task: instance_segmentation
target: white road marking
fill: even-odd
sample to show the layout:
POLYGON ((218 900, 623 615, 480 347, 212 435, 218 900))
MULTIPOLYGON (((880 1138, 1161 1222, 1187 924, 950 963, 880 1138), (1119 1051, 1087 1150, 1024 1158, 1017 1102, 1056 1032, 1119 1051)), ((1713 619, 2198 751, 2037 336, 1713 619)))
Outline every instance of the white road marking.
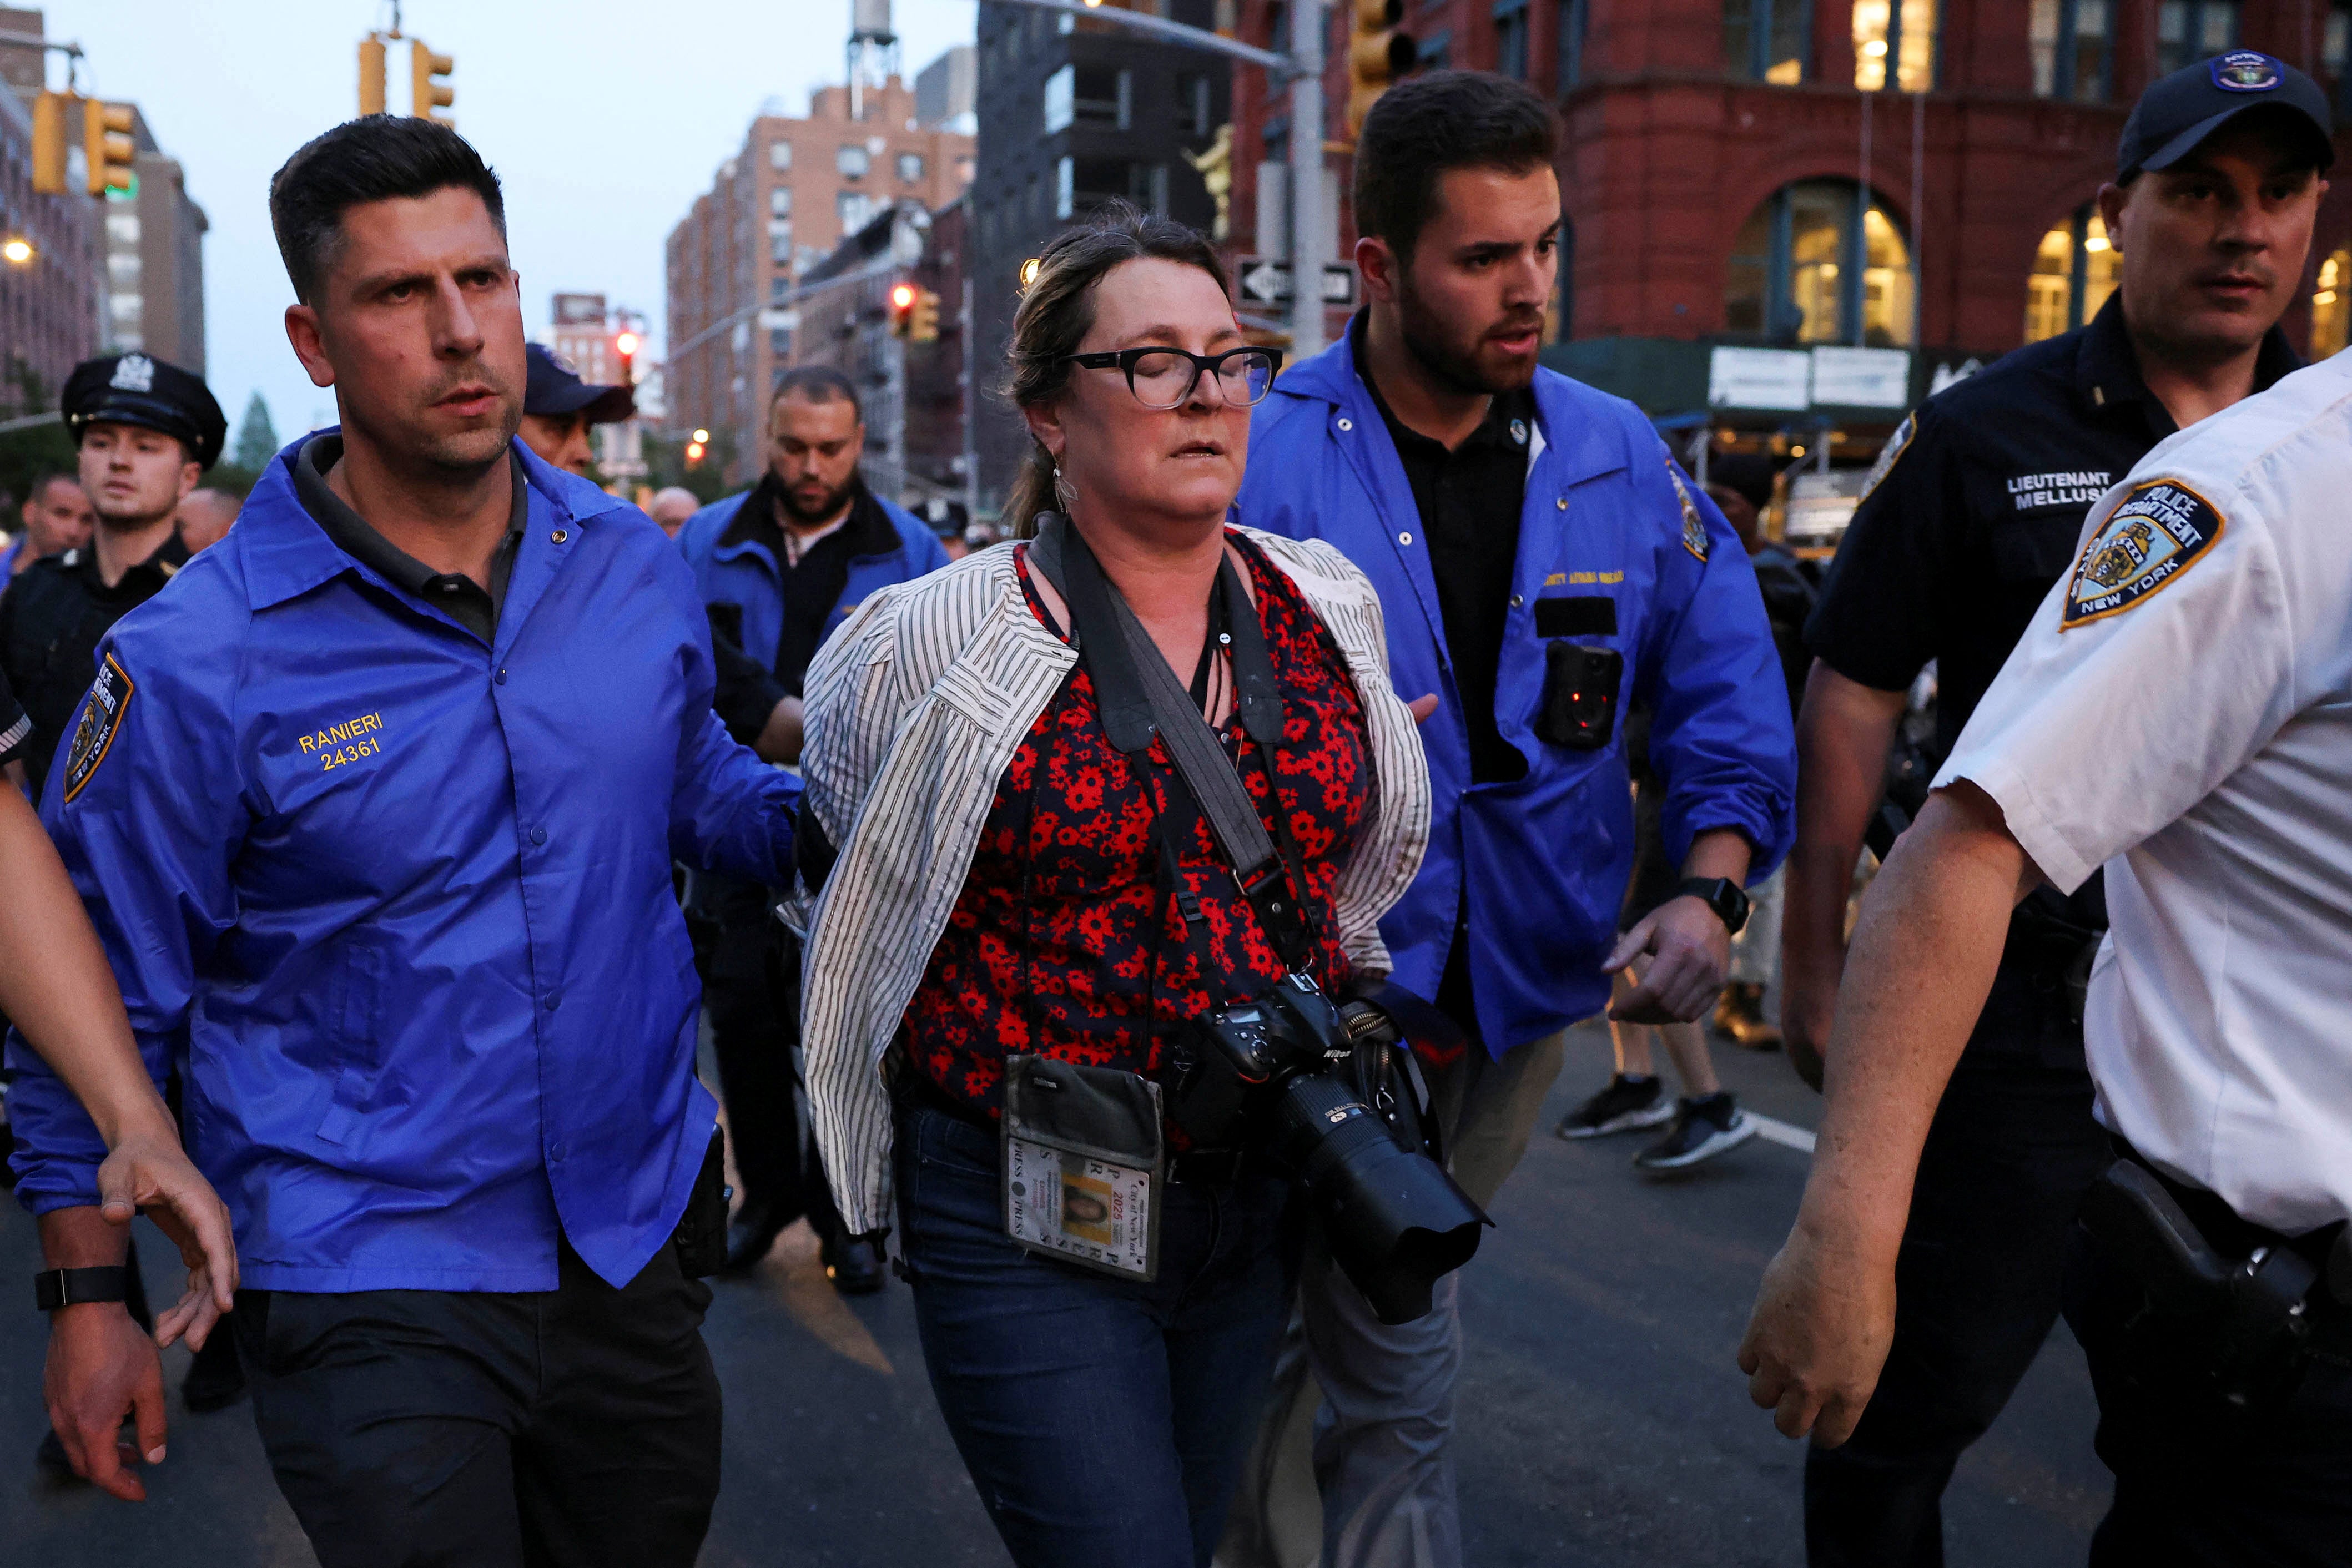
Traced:
POLYGON ((1810 1155, 1815 1151, 1816 1138, 1814 1134, 1794 1124, 1748 1110, 1746 1114, 1757 1124, 1759 1135, 1770 1142, 1810 1155))

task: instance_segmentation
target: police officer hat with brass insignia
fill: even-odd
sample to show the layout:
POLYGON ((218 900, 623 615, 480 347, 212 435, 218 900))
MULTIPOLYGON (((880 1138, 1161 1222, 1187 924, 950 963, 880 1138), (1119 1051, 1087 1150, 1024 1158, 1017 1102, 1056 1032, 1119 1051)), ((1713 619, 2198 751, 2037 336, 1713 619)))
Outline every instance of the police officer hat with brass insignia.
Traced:
POLYGON ((2275 115, 2292 131, 2305 137, 2316 168, 2325 171, 2334 160, 2332 116, 2326 94, 2308 75, 2270 55, 2252 50, 2237 50, 2185 67, 2160 78, 2145 89, 2126 123, 2118 147, 2118 180, 2126 183, 2143 170, 2162 170, 2179 162, 2225 125, 2250 112, 2275 115))
POLYGON ((61 413, 77 446, 91 423, 109 423, 150 428, 180 439, 191 460, 208 470, 221 456, 227 422, 202 378, 140 351, 88 360, 75 368, 68 379, 60 401, 61 413))

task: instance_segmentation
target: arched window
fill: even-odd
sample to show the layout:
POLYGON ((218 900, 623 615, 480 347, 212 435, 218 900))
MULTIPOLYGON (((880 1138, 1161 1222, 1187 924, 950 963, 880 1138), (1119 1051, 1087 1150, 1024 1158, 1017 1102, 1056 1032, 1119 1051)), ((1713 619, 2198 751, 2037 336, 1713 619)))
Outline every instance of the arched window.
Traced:
POLYGON ((2311 355, 2315 360, 2344 350, 2352 334, 2352 246, 2336 250, 2321 261, 2312 300, 2311 355))
POLYGON ((1914 274, 1906 239, 1897 223, 1874 195, 1866 202, 1855 182, 1822 178, 1784 186, 1753 213, 1734 241, 1726 294, 1727 332, 1791 343, 1861 343, 1866 346, 1909 347, 1914 340, 1914 274))
POLYGON ((2024 341, 2039 341, 2078 327, 2095 317, 2119 282, 2119 254, 2114 247, 2095 205, 2086 203, 2041 240, 2029 280, 2024 341))

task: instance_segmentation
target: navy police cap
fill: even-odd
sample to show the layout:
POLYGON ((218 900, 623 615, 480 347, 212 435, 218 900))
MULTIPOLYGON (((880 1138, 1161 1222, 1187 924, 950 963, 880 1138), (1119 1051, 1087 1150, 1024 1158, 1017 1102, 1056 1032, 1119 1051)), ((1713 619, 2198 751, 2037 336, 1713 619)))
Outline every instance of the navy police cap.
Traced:
POLYGON ((2333 162, 2332 120, 2326 95, 2308 75, 2267 54, 2240 49, 2185 67, 2157 80, 2143 92, 2125 125, 2118 150, 2118 179, 2126 180, 2143 170, 2161 170, 2177 162, 2238 116, 2255 110, 2286 111, 2299 130, 2307 127, 2317 167, 2326 169, 2333 162))
POLYGON ((219 406, 201 377, 140 351, 86 360, 68 375, 60 400, 60 411, 77 446, 90 423, 110 423, 151 428, 177 438, 201 468, 209 469, 222 455, 227 424, 219 406))
POLYGON ((528 372, 524 405, 525 413, 540 416, 564 417, 585 411, 590 423, 614 423, 628 418, 635 412, 633 389, 625 385, 587 383, 566 361, 541 344, 527 344, 528 372))

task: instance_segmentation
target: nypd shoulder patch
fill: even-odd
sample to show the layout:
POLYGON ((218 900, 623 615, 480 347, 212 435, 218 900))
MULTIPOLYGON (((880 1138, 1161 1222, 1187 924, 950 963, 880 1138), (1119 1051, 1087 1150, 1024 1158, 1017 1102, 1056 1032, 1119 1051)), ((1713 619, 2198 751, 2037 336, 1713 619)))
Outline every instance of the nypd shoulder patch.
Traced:
POLYGON ((1883 448, 1877 459, 1865 476, 1857 499, 1857 505, 1867 498, 1883 483, 1914 438, 1916 415, 1906 415, 1883 448))
POLYGON ((134 684, 110 651, 101 663, 70 742, 65 769, 63 800, 70 803, 89 782, 105 758, 121 727, 135 690, 134 684))
POLYGON ((2084 547, 2068 584, 2062 631, 2121 612, 2168 586, 2205 554, 2224 531, 2224 518, 2208 499, 2177 480, 2160 478, 2136 486, 2105 519, 2084 547))
POLYGON ((1708 559, 1711 544, 1704 521, 1675 464, 1669 457, 1665 465, 1680 507, 1683 547, 1702 563, 1708 559))

